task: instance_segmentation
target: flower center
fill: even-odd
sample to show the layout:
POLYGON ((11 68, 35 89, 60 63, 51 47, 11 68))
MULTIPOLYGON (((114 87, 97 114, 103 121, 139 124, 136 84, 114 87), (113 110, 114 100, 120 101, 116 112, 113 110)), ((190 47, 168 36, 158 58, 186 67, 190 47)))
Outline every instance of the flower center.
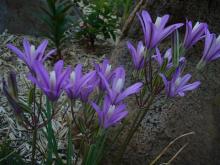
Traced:
POLYGON ((70 80, 71 84, 74 84, 75 83, 76 75, 75 71, 72 71, 71 75, 70 76, 70 80))
POLYGON ((157 28, 158 27, 159 29, 161 22, 161 17, 157 17, 155 24, 157 28))
POLYGON ((34 55, 35 51, 35 46, 33 45, 31 45, 30 50, 31 55, 34 55))
POLYGON ((118 93, 122 90, 123 86, 123 79, 121 78, 119 78, 116 83, 115 91, 118 93))
POLYGON ((116 107, 114 106, 116 105, 110 105, 109 109, 107 113, 108 117, 111 117, 114 112, 116 107))
POLYGON ((197 30, 200 24, 201 23, 197 22, 196 23, 192 31, 193 32, 197 30))
POLYGON ((105 74, 108 75, 110 73, 111 69, 111 65, 107 64, 106 71, 105 69, 105 74))
POLYGON ((56 76, 55 71, 51 71, 50 74, 50 82, 51 88, 54 88, 56 83, 56 76))
POLYGON ((181 82, 181 77, 178 77, 175 82, 175 85, 178 86, 179 86, 179 85, 181 82))
POLYGON ((217 43, 220 43, 220 35, 219 35, 216 40, 217 43))
POLYGON ((140 48, 139 52, 139 56, 141 59, 144 55, 145 47, 142 45, 140 48))

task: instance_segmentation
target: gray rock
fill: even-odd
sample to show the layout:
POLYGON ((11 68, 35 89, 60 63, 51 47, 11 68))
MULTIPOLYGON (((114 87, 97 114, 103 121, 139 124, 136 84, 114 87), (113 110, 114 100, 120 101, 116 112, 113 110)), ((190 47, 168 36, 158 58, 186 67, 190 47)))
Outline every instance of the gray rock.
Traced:
POLYGON ((0 11, 0 33, 4 31, 7 28, 10 33, 23 34, 39 34, 39 29, 41 28, 43 29, 42 23, 37 19, 37 16, 39 16, 40 9, 40 5, 42 5, 42 4, 41 0, 1 0, 0 11))

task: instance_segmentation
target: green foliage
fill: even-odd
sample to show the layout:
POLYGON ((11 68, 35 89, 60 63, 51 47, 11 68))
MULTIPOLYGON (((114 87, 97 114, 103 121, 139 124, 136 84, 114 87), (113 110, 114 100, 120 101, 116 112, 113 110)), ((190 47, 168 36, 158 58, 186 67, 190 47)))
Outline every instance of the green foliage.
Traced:
POLYGON ((10 146, 10 141, 6 141, 0 145, 0 164, 11 165, 25 165, 25 163, 22 159, 18 152, 10 146))
POLYGON ((43 33, 44 36, 51 39, 56 47, 57 49, 57 53, 60 57, 61 59, 61 50, 63 46, 64 42, 67 38, 65 35, 65 33, 69 26, 71 20, 69 14, 69 10, 71 9, 72 5, 72 3, 68 0, 45 0, 45 7, 43 7, 41 8, 44 14, 39 18, 47 25, 47 31, 43 33))
POLYGON ((81 38, 82 37, 89 39, 91 46, 94 46, 94 43, 97 38, 97 36, 101 36, 105 39, 111 38, 116 41, 116 31, 118 27, 118 18, 114 12, 113 7, 111 1, 107 0, 93 0, 88 3, 84 1, 78 2, 78 6, 82 12, 81 20, 79 22, 79 26, 77 30, 77 36, 81 38))
POLYGON ((104 155, 105 144, 106 140, 106 132, 102 130, 100 131, 99 131, 95 139, 95 143, 90 145, 88 152, 85 156, 84 160, 83 158, 83 163, 81 164, 88 165, 96 165, 100 164, 100 162, 102 159, 104 155))
POLYGON ((123 24, 128 17, 131 11, 133 6, 134 6, 134 1, 132 0, 110 0, 114 5, 115 10, 117 15, 122 18, 121 24, 122 22, 123 24))

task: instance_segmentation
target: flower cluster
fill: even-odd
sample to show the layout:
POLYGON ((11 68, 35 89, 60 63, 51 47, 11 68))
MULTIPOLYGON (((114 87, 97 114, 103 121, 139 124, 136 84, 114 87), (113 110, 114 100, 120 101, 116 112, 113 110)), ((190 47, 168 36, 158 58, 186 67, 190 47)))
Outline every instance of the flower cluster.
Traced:
POLYGON ((119 67, 115 69, 111 74, 110 69, 111 68, 108 62, 109 61, 104 60, 104 61, 101 65, 97 65, 97 73, 100 78, 100 89, 106 89, 106 95, 105 95, 103 104, 102 108, 97 105, 96 103, 92 103, 93 108, 97 111, 99 118, 99 123, 105 128, 115 124, 122 119, 128 114, 124 107, 126 107, 123 101, 125 98, 132 94, 139 92, 142 86, 142 83, 136 83, 133 85, 124 90, 123 91, 125 80, 125 71, 123 67, 119 67))
MULTIPOLYGON (((180 76, 183 71, 186 60, 184 56, 187 50, 191 48, 199 41, 205 38, 205 44, 202 58, 196 68, 201 69, 205 65, 210 62, 220 57, 220 37, 216 38, 216 35, 209 32, 207 24, 203 23, 197 22, 193 28, 192 22, 187 20, 185 25, 186 29, 185 35, 182 43, 181 44, 178 37, 175 41, 177 46, 167 49, 165 53, 161 53, 158 47, 160 42, 170 35, 179 28, 183 26, 183 24, 179 23, 172 25, 166 27, 169 17, 169 15, 165 15, 161 17, 157 17, 154 24, 151 17, 147 11, 143 11, 138 15, 143 31, 145 44, 141 41, 138 42, 138 45, 136 49, 129 41, 127 45, 131 55, 135 70, 142 72, 143 69, 145 72, 149 69, 148 66, 151 65, 151 59, 157 62, 159 66, 158 70, 156 73, 162 78, 167 96, 172 97, 177 96, 175 95, 184 96, 186 91, 195 90, 200 84, 199 80, 191 84, 187 84, 192 75, 188 74, 182 77, 180 76), (179 66, 174 65, 174 58, 177 59, 177 64, 179 60, 179 66)), ((150 72, 149 74, 145 74, 145 78, 149 84, 150 83, 149 79, 154 79, 150 72)))
POLYGON ((39 47, 35 50, 34 46, 30 45, 28 41, 24 38, 24 52, 22 53, 19 49, 12 45, 7 45, 11 50, 16 53, 19 58, 24 61, 30 70, 30 74, 28 75, 28 79, 39 88, 41 89, 48 99, 54 102, 58 100, 62 92, 65 91, 70 100, 74 100, 79 99, 82 101, 87 103, 90 102, 98 114, 99 120, 101 127, 106 128, 115 124, 126 116, 128 112, 126 110, 124 105, 123 100, 130 95, 138 92, 143 84, 137 83, 124 90, 123 91, 125 79, 125 71, 123 67, 119 67, 114 70, 112 70, 111 66, 106 58, 101 64, 95 64, 95 68, 96 69, 84 74, 82 70, 83 65, 79 64, 72 70, 70 66, 64 67, 64 62, 61 60, 55 63, 53 70, 48 70, 43 64, 47 57, 48 57, 55 51, 53 50, 46 54, 44 53, 48 42, 47 40, 43 41, 39 47), (95 90, 97 88, 102 91, 103 91, 104 95, 103 107, 101 108, 95 103, 90 100, 89 97, 95 90))
MULTIPOLYGON (((192 75, 184 72, 186 65, 186 59, 185 55, 189 49, 193 47, 197 42, 204 39, 205 43, 203 54, 201 59, 197 65, 197 69, 202 69, 205 65, 214 60, 220 58, 220 36, 218 37, 214 34, 209 32, 207 24, 197 22, 193 28, 192 22, 187 20, 185 25, 186 27, 184 38, 179 37, 178 29, 185 24, 179 23, 167 26, 169 15, 165 15, 161 17, 157 17, 154 23, 150 15, 147 11, 143 11, 138 15, 144 34, 144 41, 139 41, 136 47, 131 42, 127 42, 127 46, 131 56, 134 66, 133 79, 133 83, 130 87, 125 87, 125 81, 126 73, 123 67, 119 67, 113 68, 107 59, 104 59, 102 63, 94 63, 94 69, 84 73, 82 64, 78 64, 73 68, 70 66, 64 66, 64 60, 57 61, 52 69, 47 68, 44 64, 45 60, 54 54, 56 50, 52 50, 45 54, 48 41, 44 40, 35 50, 35 45, 31 45, 27 39, 23 40, 24 52, 10 44, 6 46, 12 51, 26 64, 30 71, 27 77, 34 85, 34 98, 35 96, 35 86, 38 87, 47 98, 46 105, 46 120, 48 136, 48 162, 52 162, 52 158, 53 152, 56 153, 56 146, 52 149, 53 145, 56 145, 52 127, 51 120, 54 115, 54 103, 58 101, 62 93, 65 93, 70 101, 71 110, 73 122, 80 132, 85 135, 86 140, 82 138, 86 143, 81 148, 86 148, 90 145, 89 149, 85 154, 86 162, 90 162, 90 158, 96 161, 96 155, 101 161, 99 153, 101 153, 104 147, 106 132, 108 128, 117 124, 125 118, 128 114, 126 107, 125 99, 129 96, 135 94, 136 103, 141 110, 136 111, 137 116, 133 122, 119 153, 119 158, 122 157, 124 152, 132 137, 137 130, 154 100, 160 94, 164 91, 168 97, 186 96, 186 92, 195 90, 201 85, 200 81, 190 82, 192 75), (73 109, 73 104, 76 100, 80 100, 84 111, 82 119, 79 112, 76 119, 73 109), (169 36, 173 36, 170 48, 161 51, 159 44, 169 36), (93 128, 93 124, 90 128, 90 123, 94 121, 94 116, 95 112, 97 115, 99 127, 93 128), (97 138, 96 144, 91 144, 93 137, 97 138), (91 137, 92 139, 86 139, 91 137)), ((35 131, 45 125, 45 121, 39 124, 38 121, 41 115, 45 115, 41 111, 37 114, 35 110, 35 105, 38 106, 37 99, 30 98, 34 103, 29 106, 20 102, 18 96, 15 76, 11 74, 9 78, 8 85, 3 80, 3 90, 17 116, 23 116, 23 122, 35 131), (21 115, 24 109, 33 121, 26 120, 26 115, 21 115), (33 105, 33 114, 31 111, 33 105)), ((68 155, 70 155, 70 161, 73 154, 71 153, 72 137, 68 137, 68 155)), ((69 130, 68 136, 71 135, 72 125, 69 130)), ((92 16, 88 21, 94 21, 92 16)), ((88 15, 93 14, 88 11, 88 15)), ((106 39, 110 35, 107 33, 106 39)), ((34 157, 35 151, 33 151, 33 159, 34 157)), ((109 31, 110 34, 114 31, 109 31)), ((94 37, 92 32, 91 37, 94 37)))

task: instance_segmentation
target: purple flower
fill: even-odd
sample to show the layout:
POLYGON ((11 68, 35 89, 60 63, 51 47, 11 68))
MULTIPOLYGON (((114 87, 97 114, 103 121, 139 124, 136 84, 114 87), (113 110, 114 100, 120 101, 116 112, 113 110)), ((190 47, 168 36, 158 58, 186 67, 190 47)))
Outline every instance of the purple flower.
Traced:
MULTIPOLYGON (((156 50, 156 54, 151 57, 156 60, 160 67, 162 67, 164 64, 166 59, 167 61, 167 63, 165 68, 168 69, 172 67, 173 66, 172 59, 172 52, 171 48, 167 49, 165 53, 163 55, 161 54, 159 49, 157 47, 156 50)), ((183 58, 182 56, 179 60, 180 63, 183 63, 185 60, 184 56, 183 58)))
POLYGON ((107 128, 116 124, 121 121, 121 120, 127 116, 128 113, 129 112, 125 110, 126 106, 125 104, 115 105, 112 104, 111 101, 108 96, 105 96, 102 108, 97 105, 98 104, 92 103, 93 108, 96 110, 96 111, 98 115, 99 123, 100 126, 106 129, 107 128))
MULTIPOLYGON (((112 77, 114 74, 114 72, 112 72, 112 67, 109 63, 109 60, 105 59, 102 64, 95 64, 96 72, 98 73, 100 72, 105 78, 108 82, 110 82, 112 78, 112 77)), ((104 83, 102 79, 97 80, 99 81, 98 84, 100 85, 98 85, 101 90, 105 90, 106 88, 104 83)))
POLYGON ((33 70, 33 66, 36 60, 42 63, 48 58, 56 52, 56 50, 55 49, 50 51, 45 55, 45 50, 48 44, 48 40, 44 40, 35 50, 35 46, 30 44, 28 40, 24 38, 23 41, 24 52, 23 52, 16 47, 11 44, 8 44, 7 47, 17 55, 21 60, 25 62, 25 63, 29 68, 32 72, 33 70))
POLYGON ((179 23, 165 27, 166 23, 167 24, 169 17, 169 15, 165 15, 162 17, 157 17, 157 18, 154 24, 148 12, 143 10, 141 14, 138 14, 139 19, 141 23, 144 34, 146 47, 149 49, 153 49, 154 48, 164 39, 168 36, 175 30, 182 26, 184 24, 180 23, 179 23))
POLYGON ((75 67, 74 71, 71 72, 70 77, 68 83, 65 88, 65 90, 67 94, 70 99, 75 99, 79 98, 83 100, 83 101, 87 101, 89 96, 93 90, 95 85, 97 84, 92 83, 94 82, 90 83, 92 79, 93 79, 96 74, 96 72, 94 71, 92 71, 84 75, 82 73, 82 66, 83 65, 79 64, 75 67))
POLYGON ((118 67, 115 71, 114 77, 113 78, 111 88, 109 83, 101 73, 99 73, 100 77, 103 81, 104 82, 110 98, 112 103, 114 104, 118 104, 119 103, 127 97, 132 94, 139 92, 142 86, 142 83, 136 83, 133 85, 124 90, 123 91, 125 80, 125 71, 123 67, 118 67))
POLYGON ((199 23, 198 21, 192 29, 192 23, 191 21, 187 21, 186 24, 186 31, 183 45, 185 49, 189 49, 190 48, 194 45, 200 40, 204 37, 205 32, 207 28, 207 24, 205 23, 199 23))
POLYGON ((207 28, 206 32, 205 41, 205 45, 202 58, 201 59, 197 66, 198 69, 202 68, 205 64, 217 59, 220 57, 220 37, 219 35, 217 39, 216 36, 213 32, 211 35, 207 28))
POLYGON ((165 86, 165 90, 168 97, 175 97, 177 95, 181 96, 185 96, 185 92, 193 90, 199 87, 200 83, 199 81, 193 82, 195 83, 187 84, 191 77, 191 75, 189 74, 187 74, 182 77, 179 75, 181 75, 181 71, 180 68, 177 68, 176 72, 172 75, 172 77, 170 81, 162 74, 159 75, 161 76, 165 86))
POLYGON ((35 78, 34 76, 30 74, 28 78, 42 90, 48 98, 52 101, 56 101, 59 97, 67 82, 70 72, 70 67, 68 67, 65 69, 63 69, 64 62, 61 60, 57 62, 56 61, 53 71, 49 72, 47 70, 40 61, 36 61, 33 66, 35 73, 35 78))
POLYGON ((129 42, 127 42, 127 45, 129 50, 132 57, 133 62, 135 69, 139 70, 143 68, 144 66, 144 58, 145 48, 142 41, 139 41, 138 44, 137 49, 129 42))

